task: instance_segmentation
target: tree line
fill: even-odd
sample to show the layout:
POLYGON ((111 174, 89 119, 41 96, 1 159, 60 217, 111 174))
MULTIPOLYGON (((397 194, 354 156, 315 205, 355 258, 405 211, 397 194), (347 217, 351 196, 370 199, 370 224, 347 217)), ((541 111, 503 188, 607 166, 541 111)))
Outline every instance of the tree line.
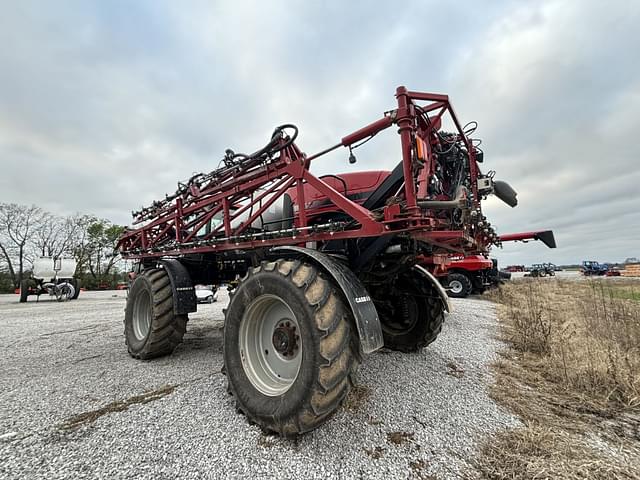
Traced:
POLYGON ((61 216, 50 213, 35 205, 21 205, 10 203, 0 203, 0 290, 10 291, 18 287, 31 270, 35 259, 41 256, 56 258, 61 257, 74 257, 77 263, 75 275, 85 287, 94 288, 106 283, 112 288, 119 278, 120 274, 118 267, 120 260, 116 247, 117 240, 123 231, 124 227, 92 215, 77 214, 68 216, 61 216))

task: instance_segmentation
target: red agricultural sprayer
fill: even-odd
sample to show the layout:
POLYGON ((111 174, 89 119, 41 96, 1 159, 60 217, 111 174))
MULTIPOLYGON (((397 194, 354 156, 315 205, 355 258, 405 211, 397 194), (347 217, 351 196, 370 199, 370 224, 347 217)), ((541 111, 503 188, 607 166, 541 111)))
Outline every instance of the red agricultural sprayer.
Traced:
POLYGON ((404 351, 415 351, 435 341, 450 303, 445 291, 429 270, 420 265, 420 259, 485 251, 500 239, 482 213, 481 200, 494 193, 512 207, 517 204, 515 192, 505 183, 494 180, 493 172, 483 173, 479 167, 484 155, 471 135, 476 123, 461 125, 446 95, 414 92, 400 86, 396 91, 397 105, 376 121, 342 138, 340 142, 312 155, 305 154, 295 142, 299 130, 291 124, 277 127, 266 146, 250 155, 227 150, 219 169, 193 176, 174 193, 133 214, 135 228, 125 231, 118 244, 124 258, 138 260, 138 276, 132 284, 125 315, 125 334, 130 355, 143 359, 171 353, 183 337, 189 313, 197 309, 193 285, 231 283, 235 287, 225 314, 224 339, 224 370, 239 410, 266 429, 288 436, 308 431, 323 423, 345 398, 351 386, 350 374, 365 355, 383 347, 404 351), (309 167, 328 153, 345 146, 351 152, 363 142, 392 126, 399 134, 402 161, 383 177, 348 184, 343 176, 314 176, 309 167), (441 129, 446 116, 451 121, 452 133, 441 129))

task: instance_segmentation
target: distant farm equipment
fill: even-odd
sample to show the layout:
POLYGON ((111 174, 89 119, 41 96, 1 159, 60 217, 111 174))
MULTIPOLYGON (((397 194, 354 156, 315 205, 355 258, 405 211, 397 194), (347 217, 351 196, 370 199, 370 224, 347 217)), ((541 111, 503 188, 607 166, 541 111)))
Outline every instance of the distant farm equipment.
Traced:
MULTIPOLYGON (((448 296, 456 298, 464 298, 471 294, 481 294, 488 288, 494 287, 511 278, 510 271, 502 271, 498 269, 497 259, 492 259, 486 254, 476 254, 458 258, 454 257, 445 262, 438 264, 431 264, 427 261, 425 265, 440 281, 447 289, 448 296)), ((557 248, 553 232, 549 230, 546 231, 514 233, 499 236, 500 242, 511 241, 519 241, 526 242, 532 240, 537 240, 541 241, 550 248, 557 248)))
POLYGON ((596 261, 583 261, 580 270, 583 275, 588 276, 604 276, 609 270, 609 264, 602 264, 596 261))
POLYGON ((80 291, 79 281, 73 277, 76 269, 76 261, 71 258, 64 258, 40 257, 34 261, 33 269, 30 276, 22 280, 19 291, 21 303, 26 303, 28 296, 36 295, 38 300, 41 295, 47 294, 59 301, 73 300, 78 298, 80 291))
POLYGON ((525 276, 535 277, 539 277, 554 276, 557 268, 553 263, 543 263, 539 264, 533 264, 530 268, 528 272, 525 276))
POLYGON ((505 268, 505 271, 512 273, 517 272, 524 272, 525 270, 525 266, 523 265, 510 265, 505 268))

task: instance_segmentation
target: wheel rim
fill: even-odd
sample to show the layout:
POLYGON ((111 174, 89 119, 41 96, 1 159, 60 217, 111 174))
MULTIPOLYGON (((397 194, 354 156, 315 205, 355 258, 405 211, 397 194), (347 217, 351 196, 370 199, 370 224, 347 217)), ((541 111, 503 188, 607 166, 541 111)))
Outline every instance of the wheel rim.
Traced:
POLYGON ((240 324, 240 332, 239 345, 244 371, 252 385, 263 394, 269 396, 275 396, 282 395, 291 388, 298 376, 302 360, 302 341, 299 324, 291 308, 280 298, 274 295, 265 294, 258 297, 247 307, 240 324))
POLYGON ((133 328, 133 333, 137 340, 144 340, 148 334, 151 323, 151 297, 149 292, 143 291, 137 296, 134 307, 132 324, 133 328))
POLYGON ((449 284, 450 291, 455 294, 459 294, 463 292, 463 287, 462 283, 458 280, 452 280, 449 284))
POLYGON ((56 290, 56 299, 59 301, 63 301, 70 300, 73 296, 75 292, 75 288, 71 284, 65 283, 58 286, 56 290))

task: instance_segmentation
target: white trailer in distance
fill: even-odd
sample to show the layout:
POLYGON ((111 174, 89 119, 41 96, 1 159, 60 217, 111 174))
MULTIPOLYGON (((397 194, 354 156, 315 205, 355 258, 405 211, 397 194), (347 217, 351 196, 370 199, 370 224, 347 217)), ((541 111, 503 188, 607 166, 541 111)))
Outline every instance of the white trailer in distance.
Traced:
POLYGON ((57 301, 64 301, 77 299, 80 291, 80 286, 78 281, 74 276, 76 268, 76 259, 60 257, 56 258, 48 257, 40 257, 34 261, 33 269, 30 275, 22 280, 20 287, 20 303, 25 303, 29 295, 35 295, 39 301, 40 295, 45 294, 55 297, 57 301))

